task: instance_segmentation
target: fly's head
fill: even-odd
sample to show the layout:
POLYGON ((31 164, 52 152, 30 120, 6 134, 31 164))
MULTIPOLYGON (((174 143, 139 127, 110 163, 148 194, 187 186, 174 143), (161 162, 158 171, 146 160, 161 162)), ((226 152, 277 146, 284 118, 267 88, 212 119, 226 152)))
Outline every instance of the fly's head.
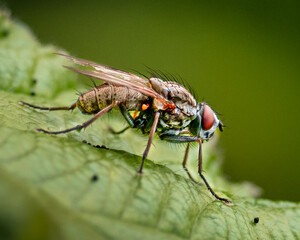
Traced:
POLYGON ((191 126, 191 132, 202 139, 207 140, 211 137, 212 137, 217 128, 221 131, 223 131, 223 125, 221 121, 218 118, 216 114, 207 104, 202 102, 197 105, 197 117, 192 121, 191 126))
POLYGON ((221 132, 222 130, 223 132, 223 125, 221 121, 218 118, 215 112, 205 103, 200 103, 199 105, 198 103, 199 113, 201 117, 201 124, 200 137, 205 140, 207 140, 211 137, 212 137, 217 128, 219 128, 221 132))

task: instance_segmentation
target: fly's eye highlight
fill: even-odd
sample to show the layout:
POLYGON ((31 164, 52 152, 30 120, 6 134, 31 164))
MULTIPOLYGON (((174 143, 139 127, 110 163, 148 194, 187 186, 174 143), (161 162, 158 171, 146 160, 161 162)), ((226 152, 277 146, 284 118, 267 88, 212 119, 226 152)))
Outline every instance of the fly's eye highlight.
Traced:
POLYGON ((202 129, 206 131, 207 130, 212 129, 210 128, 214 125, 215 119, 213 110, 207 105, 204 105, 203 113, 202 118, 202 124, 201 122, 202 129))

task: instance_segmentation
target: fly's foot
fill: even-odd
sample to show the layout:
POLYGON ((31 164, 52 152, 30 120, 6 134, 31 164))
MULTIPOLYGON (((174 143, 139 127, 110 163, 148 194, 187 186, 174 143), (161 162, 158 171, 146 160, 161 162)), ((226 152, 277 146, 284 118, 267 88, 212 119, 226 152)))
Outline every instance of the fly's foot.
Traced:
POLYGON ((38 128, 34 130, 36 133, 42 132, 47 133, 47 131, 43 129, 38 128))
POLYGON ((124 132, 130 128, 130 126, 127 126, 127 127, 119 131, 115 131, 112 127, 108 127, 108 129, 111 133, 116 135, 124 133, 124 132))
POLYGON ((215 194, 214 197, 218 200, 223 202, 228 206, 233 206, 234 204, 230 201, 225 198, 222 198, 215 194))
POLYGON ((223 202, 228 206, 232 206, 235 205, 231 202, 227 200, 223 202))
POLYGON ((106 129, 113 134, 117 134, 117 131, 116 131, 111 127, 110 126, 106 129))
POLYGON ((53 132, 48 131, 44 129, 38 128, 34 130, 36 133, 42 132, 48 134, 53 134, 53 132))

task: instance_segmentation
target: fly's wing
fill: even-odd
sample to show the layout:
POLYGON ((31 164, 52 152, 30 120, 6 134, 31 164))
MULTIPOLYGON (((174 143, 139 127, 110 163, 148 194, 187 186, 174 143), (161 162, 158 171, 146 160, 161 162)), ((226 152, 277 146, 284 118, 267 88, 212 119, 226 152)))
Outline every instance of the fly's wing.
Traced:
POLYGON ((122 78, 119 78, 113 75, 107 74, 102 72, 91 70, 83 70, 67 66, 63 66, 66 68, 75 72, 94 78, 105 81, 106 82, 116 86, 122 86, 130 88, 138 91, 148 96, 155 98, 164 98, 152 89, 146 86, 141 84, 137 84, 134 82, 129 81, 122 78))
POLYGON ((71 60, 80 65, 93 67, 96 70, 83 70, 71 67, 65 66, 66 68, 78 73, 98 79, 117 86, 123 86, 140 92, 147 96, 151 97, 155 99, 155 104, 158 109, 162 109, 175 108, 174 102, 169 101, 162 96, 149 86, 150 85, 149 81, 134 74, 115 69, 102 65, 89 61, 82 59, 75 58, 64 54, 59 53, 57 54, 67 58, 71 60))
POLYGON ((55 53, 58 55, 60 55, 67 58, 71 60, 77 64, 84 66, 89 66, 93 68, 97 71, 119 78, 124 79, 122 80, 127 80, 134 83, 143 85, 148 86, 149 82, 148 80, 131 73, 116 69, 106 66, 99 64, 86 60, 78 58, 73 57, 65 54, 59 53, 55 53))

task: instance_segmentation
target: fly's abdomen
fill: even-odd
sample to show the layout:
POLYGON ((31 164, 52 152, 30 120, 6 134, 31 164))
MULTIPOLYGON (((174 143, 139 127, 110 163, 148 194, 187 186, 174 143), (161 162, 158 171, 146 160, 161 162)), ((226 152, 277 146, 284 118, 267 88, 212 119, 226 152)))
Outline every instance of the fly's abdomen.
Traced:
POLYGON ((147 101, 148 97, 144 95, 137 91, 124 87, 115 86, 104 83, 104 84, 100 85, 95 88, 88 91, 88 92, 84 93, 78 98, 77 105, 80 110, 84 113, 89 114, 93 114, 98 112, 114 102, 118 102, 122 104, 127 110, 131 110, 140 109, 143 102, 147 101))
POLYGON ((95 113, 99 111, 99 109, 96 97, 96 93, 95 89, 92 89, 80 95, 77 101, 77 106, 81 111, 83 113, 87 114, 91 114, 95 113))

